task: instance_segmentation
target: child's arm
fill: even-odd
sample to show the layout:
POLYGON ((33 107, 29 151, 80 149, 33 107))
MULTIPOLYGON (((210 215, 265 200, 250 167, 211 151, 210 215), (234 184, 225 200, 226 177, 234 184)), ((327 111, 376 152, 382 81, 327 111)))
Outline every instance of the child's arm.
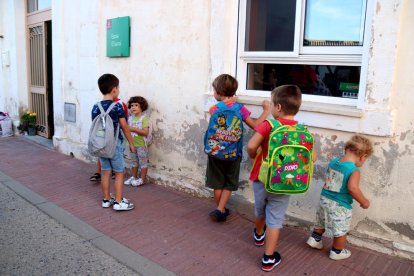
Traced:
POLYGON ((316 152, 314 149, 312 152, 312 162, 316 162, 318 157, 316 152))
POLYGON ((133 139, 131 135, 130 129, 125 119, 126 118, 119 118, 119 123, 122 130, 129 144, 129 147, 131 152, 135 152, 135 148, 133 144, 133 139))
POLYGON ((141 129, 134 127, 130 126, 129 128, 131 132, 137 133, 137 134, 141 136, 145 136, 145 137, 147 136, 149 132, 149 128, 148 127, 141 129))
POLYGON ((352 197, 359 203, 362 208, 366 209, 370 206, 370 202, 369 201, 363 194, 359 187, 360 175, 360 174, 359 170, 355 170, 350 176, 348 182, 348 190, 352 197))
POLYGON ((315 149, 315 144, 314 144, 312 152, 312 161, 313 163, 317 161, 318 157, 318 156, 315 149))
POLYGON ((256 132, 249 141, 247 146, 247 150, 249 157, 253 159, 255 158, 257 154, 257 150, 260 146, 264 140, 264 138, 260 133, 256 132))
POLYGON ((249 117, 245 119, 245 123, 251 128, 253 129, 257 126, 264 122, 269 115, 270 113, 270 103, 268 100, 264 100, 262 104, 263 110, 262 114, 256 120, 250 117, 249 117))

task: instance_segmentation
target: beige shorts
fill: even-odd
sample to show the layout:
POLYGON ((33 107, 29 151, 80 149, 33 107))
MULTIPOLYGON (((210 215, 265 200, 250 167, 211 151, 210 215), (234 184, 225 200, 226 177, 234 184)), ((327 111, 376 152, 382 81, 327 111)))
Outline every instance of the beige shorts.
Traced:
POLYGON ((350 229, 352 217, 352 209, 346 208, 335 201, 327 198, 321 195, 320 200, 320 205, 316 215, 316 220, 315 229, 325 229, 327 236, 339 237, 344 235, 348 233, 350 229))

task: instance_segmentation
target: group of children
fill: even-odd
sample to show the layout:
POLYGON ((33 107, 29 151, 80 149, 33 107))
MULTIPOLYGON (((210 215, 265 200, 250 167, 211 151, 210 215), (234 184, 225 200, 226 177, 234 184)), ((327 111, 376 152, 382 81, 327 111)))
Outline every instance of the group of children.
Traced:
MULTIPOLYGON (((240 148, 231 160, 228 153, 233 151, 227 141, 234 141, 239 138, 239 144, 242 144, 242 130, 239 137, 234 128, 230 127, 225 120, 229 110, 235 110, 240 113, 240 118, 251 128, 256 131, 247 144, 247 153, 254 161, 249 178, 252 182, 254 194, 255 227, 253 231, 253 239, 256 246, 265 246, 261 267, 265 271, 272 271, 281 261, 281 256, 276 250, 280 232, 291 195, 287 194, 270 193, 259 179, 259 175, 262 163, 267 157, 269 142, 272 132, 276 131, 270 121, 265 118, 270 114, 283 126, 295 126, 299 123, 294 119, 302 103, 302 93, 297 85, 285 85, 275 88, 271 94, 271 103, 263 101, 263 112, 256 121, 252 119, 249 112, 245 106, 236 103, 235 96, 238 85, 237 80, 230 75, 224 74, 217 77, 213 82, 214 96, 218 103, 210 108, 211 121, 208 128, 214 128, 221 142, 207 131, 205 140, 205 151, 208 155, 208 159, 206 175, 206 186, 214 190, 214 197, 217 207, 209 215, 213 221, 224 222, 230 213, 226 206, 232 192, 238 189, 241 152, 240 148), (225 155, 220 155, 220 150, 225 151, 225 155)), ((359 188, 360 173, 359 169, 373 152, 372 144, 369 139, 360 135, 354 135, 345 145, 345 155, 334 159, 330 162, 326 171, 325 183, 320 196, 320 204, 317 214, 317 222, 312 233, 306 243, 311 247, 317 249, 323 249, 322 236, 326 230, 333 238, 333 244, 329 256, 332 260, 339 260, 349 258, 352 253, 345 248, 346 236, 350 229, 352 212, 352 203, 354 198, 364 210, 369 207, 369 202, 359 188)), ((316 152, 312 150, 311 158, 314 163, 317 158, 316 152)), ((271 143, 284 144, 283 139, 271 143)), ((313 150, 313 144, 305 146, 313 150)), ((294 163, 297 170, 299 163, 294 163)), ((231 120, 238 122, 237 118, 231 120)))
MULTIPOLYGON (((108 208, 112 206, 115 211, 125 211, 134 209, 134 204, 130 202, 122 196, 123 192, 123 185, 139 186, 145 184, 148 168, 148 149, 145 137, 149 135, 149 117, 143 114, 148 108, 148 102, 144 97, 138 96, 131 97, 127 105, 119 100, 119 79, 115 76, 111 74, 104 74, 98 80, 98 85, 100 90, 103 95, 103 100, 100 102, 104 111, 107 111, 113 102, 117 102, 114 107, 110 110, 109 115, 112 120, 115 130, 118 126, 123 130, 119 132, 114 156, 111 158, 106 158, 100 157, 97 162, 97 172, 89 178, 92 181, 101 181, 101 186, 103 195, 102 208, 108 208), (132 176, 124 182, 124 176, 125 166, 124 157, 128 158, 131 162, 132 166, 132 176), (114 184, 115 198, 110 195, 110 182, 111 174, 114 179, 114 184), (123 138, 126 138, 130 153, 124 150, 123 138), (128 117, 128 108, 132 112, 128 117), (140 170, 140 177, 137 176, 140 170)), ((97 102, 92 109, 92 120, 101 113, 97 102)))
MULTIPOLYGON (((257 119, 253 119, 249 110, 243 105, 236 102, 235 96, 238 86, 237 79, 227 74, 222 74, 213 81, 214 98, 219 102, 210 108, 210 123, 217 135, 213 135, 207 130, 205 140, 205 151, 208 155, 206 175, 206 186, 214 190, 214 199, 217 207, 209 213, 211 219, 218 222, 225 222, 231 211, 225 207, 232 193, 238 189, 240 166, 242 155, 243 122, 256 131, 247 144, 247 153, 254 161, 249 178, 252 182, 254 194, 255 227, 253 231, 253 240, 256 246, 265 246, 261 267, 265 271, 270 271, 281 262, 281 256, 276 249, 291 194, 270 193, 259 178, 262 163, 267 157, 269 138, 274 130, 272 123, 266 119, 270 114, 283 126, 295 126, 299 123, 294 119, 302 103, 302 93, 297 85, 285 85, 275 88, 271 94, 271 103, 267 100, 262 102, 263 111, 257 119), (238 115, 229 121, 225 112, 238 115), (233 141, 238 141, 237 146, 232 149, 233 141), (220 139, 225 140, 224 144, 218 143, 220 139)), ((333 236, 333 243, 329 256, 333 261, 349 258, 352 253, 345 248, 346 236, 350 229, 352 212, 352 203, 354 198, 365 210, 370 204, 359 188, 360 173, 359 169, 373 152, 372 144, 368 139, 360 135, 354 135, 345 145, 345 155, 334 159, 330 162, 326 171, 325 183, 320 196, 320 204, 317 214, 317 222, 312 233, 306 243, 311 247, 317 249, 323 249, 322 235, 326 232, 333 236)), ((99 158, 100 171, 90 178, 96 178, 102 174, 101 184, 103 196, 102 207, 107 208, 111 206, 118 211, 134 209, 134 205, 122 196, 123 184, 137 186, 144 184, 147 172, 148 150, 144 139, 148 134, 148 118, 143 116, 143 112, 148 108, 148 102, 142 97, 131 97, 127 104, 132 114, 127 118, 127 112, 121 104, 116 104, 109 114, 115 127, 119 125, 123 133, 119 135, 114 156, 110 158, 99 158), (132 176, 124 182, 124 163, 123 136, 128 142, 129 150, 136 157, 132 172, 132 176), (111 171, 114 175, 115 181, 114 187, 115 193, 114 199, 110 194, 110 185, 111 171), (142 173, 138 178, 138 165, 142 173)), ((118 100, 119 92, 119 79, 111 74, 103 74, 97 82, 103 96, 102 107, 105 112, 113 102, 118 100)), ((92 120, 102 112, 96 103, 92 110, 92 120)), ((307 148, 312 150, 311 161, 316 162, 317 156, 312 144, 307 148)))

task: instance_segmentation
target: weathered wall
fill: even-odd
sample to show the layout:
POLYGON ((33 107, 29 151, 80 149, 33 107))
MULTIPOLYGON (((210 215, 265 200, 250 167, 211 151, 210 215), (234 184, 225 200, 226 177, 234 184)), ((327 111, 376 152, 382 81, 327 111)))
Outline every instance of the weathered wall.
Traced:
POLYGON ((19 114, 27 110, 28 106, 28 98, 27 65, 26 52, 25 11, 25 5, 23 0, 15 1, 11 0, 0 1, 0 35, 4 36, 0 40, 0 111, 8 112, 16 122, 19 120, 19 114))
MULTIPOLYGON (((93 104, 102 97, 95 82, 100 75, 107 72, 117 75, 120 80, 121 98, 126 101, 132 96, 141 95, 148 99, 155 128, 155 141, 150 153, 151 165, 149 175, 158 183, 203 196, 210 196, 210 191, 204 188, 204 176, 206 157, 202 150, 202 140, 208 118, 205 107, 206 94, 212 91, 210 85, 213 78, 224 71, 235 75, 237 35, 237 13, 238 1, 188 1, 125 1, 62 1, 54 0, 52 4, 53 36, 53 79, 55 130, 54 143, 60 151, 67 154, 73 153, 76 158, 93 161, 86 151, 86 144, 90 121, 90 110, 93 104), (131 16, 131 56, 127 58, 106 58, 106 20, 120 16, 131 16), (77 123, 65 122, 63 116, 64 102, 76 104, 77 123)), ((367 51, 368 69, 366 96, 361 119, 312 110, 302 111, 297 115, 300 121, 310 118, 338 124, 349 121, 349 132, 311 127, 317 142, 316 148, 319 155, 312 187, 306 195, 292 197, 288 213, 290 218, 289 222, 307 226, 313 221, 321 187, 324 169, 331 158, 342 153, 344 143, 355 131, 365 133, 377 133, 382 136, 369 136, 375 142, 375 153, 362 169, 361 188, 371 201, 371 207, 364 211, 356 204, 354 210, 351 241, 379 250, 412 258, 414 250, 414 201, 410 200, 414 194, 412 163, 414 159, 411 148, 414 143, 413 127, 414 111, 411 105, 414 99, 410 84, 410 75, 413 70, 413 35, 414 3, 409 0, 376 0, 372 23, 371 46, 367 51), (372 125, 380 125, 384 120, 384 129, 372 130, 372 125)), ((251 162, 245 154, 242 164, 239 190, 233 196, 236 206, 249 205, 254 201, 248 178, 251 162)), ((0 99, 13 98, 4 90, 13 78, 28 79, 24 74, 8 71, 3 67, 0 73, 0 99)), ((19 93, 18 100, 12 101, 10 106, 20 107, 27 104, 26 88, 12 88, 19 93)), ((246 104, 256 117, 261 108, 252 102, 246 104)), ((3 6, 10 10, 14 1, 2 1, 3 6)), ((13 32, 15 26, 7 25, 3 32, 13 32)), ((10 40, 6 46, 12 48, 15 42, 10 40)), ((20 23, 21 17, 16 16, 11 19, 20 23)), ((253 132, 247 131, 245 143, 253 132)), ((0 46, 4 48, 6 39, 2 40, 0 46)))

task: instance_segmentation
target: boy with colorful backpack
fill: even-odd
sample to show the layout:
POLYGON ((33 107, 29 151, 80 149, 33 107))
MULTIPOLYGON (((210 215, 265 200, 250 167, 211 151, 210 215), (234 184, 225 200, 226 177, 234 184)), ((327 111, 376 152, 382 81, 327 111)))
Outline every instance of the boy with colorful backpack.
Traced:
POLYGON ((237 80, 233 77, 227 74, 223 74, 216 77, 212 84, 214 91, 214 96, 218 103, 211 107, 209 111, 211 116, 208 129, 205 134, 204 143, 204 150, 208 157, 208 161, 206 173, 206 186, 210 188, 214 189, 214 199, 217 206, 209 215, 212 220, 219 222, 226 221, 229 211, 226 206, 232 192, 238 190, 240 165, 242 154, 243 121, 251 128, 253 129, 265 120, 269 113, 270 106, 269 101, 263 101, 263 111, 257 120, 250 117, 250 111, 243 105, 236 102, 235 96, 238 86, 237 80))
POLYGON ((125 185, 140 186, 144 184, 145 182, 148 170, 148 147, 151 142, 152 138, 152 128, 151 128, 148 116, 143 114, 148 108, 148 104, 147 100, 143 97, 139 96, 135 96, 130 98, 128 102, 128 107, 131 111, 131 115, 128 119, 128 123, 133 139, 133 143, 136 151, 133 155, 132 160, 132 176, 124 182, 125 185), (140 178, 138 178, 138 165, 140 169, 140 178))
POLYGON ((255 159, 249 180, 253 181, 253 188, 255 200, 255 218, 254 240, 256 246, 266 245, 261 267, 265 271, 270 271, 281 262, 281 256, 276 250, 278 240, 291 194, 307 192, 312 175, 313 163, 316 159, 316 154, 313 150, 313 137, 304 126, 299 124, 294 118, 301 105, 301 90, 295 85, 284 85, 273 89, 271 96, 271 113, 276 120, 267 120, 255 128, 256 132, 248 142, 247 151, 250 157, 255 159))

